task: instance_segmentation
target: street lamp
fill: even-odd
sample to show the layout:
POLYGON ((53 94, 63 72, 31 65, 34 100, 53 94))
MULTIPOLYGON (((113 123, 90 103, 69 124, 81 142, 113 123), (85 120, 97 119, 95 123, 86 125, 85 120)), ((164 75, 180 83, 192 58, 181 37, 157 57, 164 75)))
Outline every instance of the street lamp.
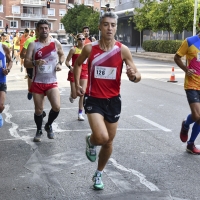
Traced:
POLYGON ((198 4, 198 0, 195 0, 194 7, 194 13, 193 26, 193 36, 196 35, 196 20, 197 12, 198 4))

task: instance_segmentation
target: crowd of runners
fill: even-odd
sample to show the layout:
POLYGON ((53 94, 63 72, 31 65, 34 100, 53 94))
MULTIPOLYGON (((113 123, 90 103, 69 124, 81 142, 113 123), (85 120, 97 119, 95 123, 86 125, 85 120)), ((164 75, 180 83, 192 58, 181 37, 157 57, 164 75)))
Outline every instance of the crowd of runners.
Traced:
MULTIPOLYGON (((54 132, 52 128, 52 124, 59 114, 60 110, 60 96, 56 74, 64 67, 70 68, 66 79, 70 82, 69 102, 74 103, 75 98, 79 97, 77 118, 80 122, 85 120, 83 113, 85 112, 92 132, 86 136, 86 156, 91 162, 95 162, 97 158, 97 153, 96 146, 101 146, 98 158, 98 165, 93 177, 93 185, 94 189, 100 190, 104 188, 102 180, 102 173, 112 153, 112 145, 116 134, 121 111, 121 103, 120 88, 123 63, 126 65, 126 72, 127 76, 131 82, 136 83, 141 80, 141 75, 138 71, 133 61, 131 53, 128 47, 115 40, 115 36, 117 29, 117 15, 112 12, 106 12, 100 17, 99 24, 99 29, 101 36, 98 41, 89 35, 89 26, 84 26, 82 32, 75 35, 76 45, 71 48, 68 55, 64 55, 62 46, 58 40, 50 36, 50 23, 43 19, 37 22, 36 30, 30 32, 26 28, 24 34, 20 36, 18 32, 14 38, 5 34, 1 34, 0 53, 0 127, 3 127, 3 118, 1 113, 3 112, 7 89, 6 78, 12 67, 13 62, 20 63, 19 71, 23 72, 26 68, 26 76, 28 83, 28 92, 27 97, 29 100, 33 99, 35 110, 33 114, 36 127, 36 133, 33 138, 33 142, 40 142, 43 134, 42 126, 43 118, 47 115, 44 111, 44 102, 46 99, 50 102, 51 108, 48 113, 48 118, 44 128, 49 139, 55 139, 54 132), (8 41, 12 39, 12 44, 8 41)), ((200 131, 200 109, 198 108, 200 104, 199 82, 200 67, 198 68, 200 61, 199 50, 195 49, 200 43, 200 36, 198 35, 185 40, 175 56, 175 62, 186 74, 185 88, 188 100, 191 110, 191 114, 182 122, 180 134, 180 138, 182 142, 187 142, 187 151, 193 154, 200 154, 200 150, 195 147, 194 142, 200 131), (190 59, 187 66, 181 61, 181 57, 185 55, 190 59), (194 123, 191 137, 188 142, 188 136, 189 126, 194 123)))

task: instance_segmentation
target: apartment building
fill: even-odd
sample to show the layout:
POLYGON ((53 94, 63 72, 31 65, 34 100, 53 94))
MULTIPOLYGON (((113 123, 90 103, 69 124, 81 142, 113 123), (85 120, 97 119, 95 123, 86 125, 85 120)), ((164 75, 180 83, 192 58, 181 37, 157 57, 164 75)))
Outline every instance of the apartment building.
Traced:
POLYGON ((50 2, 51 7, 47 10, 47 4, 46 0, 2 0, 2 4, 0 6, 0 28, 1 32, 6 30, 5 29, 6 25, 8 25, 8 32, 24 31, 25 28, 34 29, 38 20, 43 19, 45 19, 49 21, 51 25, 51 30, 52 34, 56 37, 61 36, 59 37, 64 37, 65 35, 65 31, 63 26, 61 22, 60 24, 60 20, 65 14, 67 9, 66 8, 67 0, 50 0, 51 4, 50 2))
POLYGON ((135 24, 132 22, 128 22, 130 21, 129 18, 133 16, 134 12, 134 9, 141 6, 140 1, 138 0, 116 0, 116 3, 115 12, 118 16, 118 22, 117 39, 127 46, 135 46, 139 47, 141 44, 143 40, 142 34, 144 33, 135 30, 135 24))
POLYGON ((110 8, 114 10, 115 6, 115 0, 50 0, 50 8, 47 8, 47 0, 1 0, 0 11, 0 32, 4 32, 7 24, 8 26, 8 32, 24 31, 25 28, 34 29, 38 20, 43 19, 48 20, 51 25, 51 35, 59 39, 66 37, 66 33, 63 25, 60 21, 63 16, 67 13, 68 9, 72 9, 74 4, 84 4, 87 6, 94 7, 95 10, 100 12, 100 6, 102 11, 105 10, 106 5, 109 4, 110 8))

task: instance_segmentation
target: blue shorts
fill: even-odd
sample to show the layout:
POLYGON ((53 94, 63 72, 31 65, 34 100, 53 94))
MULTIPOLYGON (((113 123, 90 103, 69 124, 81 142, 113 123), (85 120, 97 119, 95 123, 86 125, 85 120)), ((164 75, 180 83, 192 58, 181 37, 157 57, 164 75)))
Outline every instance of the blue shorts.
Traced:
POLYGON ((96 98, 86 95, 84 97, 84 101, 83 103, 85 111, 86 114, 97 113, 101 114, 107 122, 111 123, 115 123, 119 120, 121 111, 121 97, 119 94, 118 96, 107 99, 96 98))
POLYGON ((200 90, 186 89, 188 90, 185 90, 187 98, 189 104, 194 103, 200 103, 200 90))

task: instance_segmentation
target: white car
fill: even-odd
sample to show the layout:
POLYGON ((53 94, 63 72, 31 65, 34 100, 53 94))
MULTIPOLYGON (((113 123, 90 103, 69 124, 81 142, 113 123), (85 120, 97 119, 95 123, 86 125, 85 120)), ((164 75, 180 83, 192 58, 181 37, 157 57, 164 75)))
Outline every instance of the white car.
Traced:
POLYGON ((61 38, 60 41, 61 44, 67 44, 67 39, 65 38, 61 38))

